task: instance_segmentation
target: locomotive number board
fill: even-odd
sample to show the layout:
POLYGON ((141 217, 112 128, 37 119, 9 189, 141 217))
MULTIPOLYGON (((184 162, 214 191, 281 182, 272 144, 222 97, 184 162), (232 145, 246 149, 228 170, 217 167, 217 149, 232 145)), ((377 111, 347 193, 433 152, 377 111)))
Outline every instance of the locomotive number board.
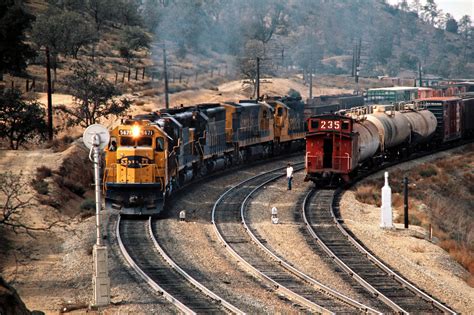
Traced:
MULTIPOLYGON (((122 136, 128 136, 132 135, 132 131, 128 129, 120 129, 119 131, 119 135, 122 136)), ((144 129, 140 130, 140 135, 143 136, 153 136, 154 132, 153 130, 142 130, 144 129)))
POLYGON ((319 126, 320 130, 341 130, 341 121, 335 120, 320 120, 319 126))

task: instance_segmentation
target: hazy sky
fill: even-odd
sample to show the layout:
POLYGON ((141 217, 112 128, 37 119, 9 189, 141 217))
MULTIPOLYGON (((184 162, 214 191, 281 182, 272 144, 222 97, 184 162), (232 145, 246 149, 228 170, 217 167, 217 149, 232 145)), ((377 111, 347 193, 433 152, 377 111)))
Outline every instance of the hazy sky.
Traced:
MULTIPOLYGON (((439 8, 443 10, 444 13, 450 13, 458 20, 464 15, 469 15, 474 18, 474 0, 435 0, 435 3, 437 3, 439 8)), ((400 0, 388 0, 388 2, 392 4, 396 4, 400 2, 400 0)), ((411 0, 408 0, 409 5, 411 2, 411 0)), ((421 1, 424 2, 426 1, 421 1)))

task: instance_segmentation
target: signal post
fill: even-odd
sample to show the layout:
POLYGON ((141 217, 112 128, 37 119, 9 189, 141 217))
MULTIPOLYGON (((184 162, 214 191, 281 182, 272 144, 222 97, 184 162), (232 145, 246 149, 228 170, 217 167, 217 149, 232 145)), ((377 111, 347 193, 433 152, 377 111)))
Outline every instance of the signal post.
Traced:
POLYGON ((95 124, 88 127, 85 131, 83 136, 83 140, 86 146, 91 150, 89 156, 89 157, 94 164, 95 186, 96 208, 96 243, 93 248, 93 259, 94 269, 92 281, 93 283, 93 306, 105 306, 110 304, 110 279, 108 273, 108 259, 107 246, 103 244, 101 232, 101 211, 102 207, 100 175, 100 154, 110 140, 110 136, 106 128, 97 124, 95 124))

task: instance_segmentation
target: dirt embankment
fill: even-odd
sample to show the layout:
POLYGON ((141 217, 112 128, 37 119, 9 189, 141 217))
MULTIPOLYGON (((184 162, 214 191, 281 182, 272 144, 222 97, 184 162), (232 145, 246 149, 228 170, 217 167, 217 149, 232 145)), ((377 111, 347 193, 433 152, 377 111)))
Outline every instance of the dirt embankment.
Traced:
POLYGON ((472 209, 474 209, 473 179, 474 173, 474 146, 470 145, 464 147, 430 156, 389 169, 395 224, 394 229, 380 229, 380 191, 383 184, 383 172, 378 173, 361 182, 353 191, 346 191, 341 202, 341 213, 345 223, 361 242, 384 261, 393 267, 409 280, 430 294, 445 302, 459 312, 469 314, 474 313, 474 292, 473 288, 474 254, 473 242, 474 220, 472 209), (405 230, 403 224, 403 204, 402 179, 406 175, 410 181, 409 192, 409 214, 410 228, 405 230), (429 226, 432 225, 434 238, 429 240, 429 226))

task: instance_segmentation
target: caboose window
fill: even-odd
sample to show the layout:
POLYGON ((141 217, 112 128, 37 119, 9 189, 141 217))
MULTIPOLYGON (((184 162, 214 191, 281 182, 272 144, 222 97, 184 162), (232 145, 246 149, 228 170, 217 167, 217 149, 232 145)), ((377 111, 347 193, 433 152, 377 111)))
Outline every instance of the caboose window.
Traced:
POLYGON ((277 111, 277 116, 282 116, 283 112, 283 108, 281 107, 279 107, 277 111))
POLYGON ((311 128, 314 129, 318 129, 319 127, 319 120, 311 120, 311 128))
POLYGON ((342 130, 349 130, 349 122, 343 121, 342 124, 342 130))
POLYGON ((133 138, 131 137, 121 137, 120 140, 120 145, 123 146, 134 146, 135 142, 133 138))
POLYGON ((137 141, 137 145, 140 146, 151 146, 152 144, 152 138, 148 137, 140 137, 137 141))

